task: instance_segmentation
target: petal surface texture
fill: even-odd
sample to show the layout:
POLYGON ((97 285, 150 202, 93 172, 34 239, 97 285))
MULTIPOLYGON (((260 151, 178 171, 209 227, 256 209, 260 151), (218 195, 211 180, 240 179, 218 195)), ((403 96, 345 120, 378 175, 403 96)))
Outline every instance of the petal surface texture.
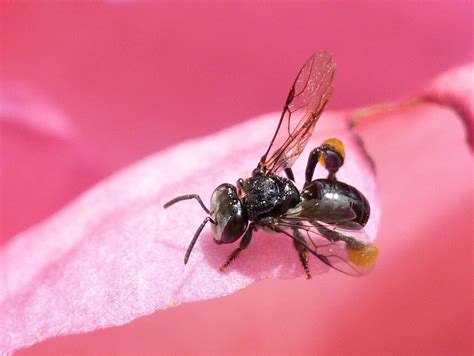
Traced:
MULTIPOLYGON (((0 318, 3 324, 1 349, 8 351, 57 335, 82 332, 126 323, 140 316, 184 303, 224 296, 257 281, 268 278, 293 278, 304 274, 291 240, 283 235, 258 232, 247 250, 231 265, 226 273, 219 272, 219 268, 236 245, 217 246, 213 243, 210 228, 204 230, 187 266, 183 266, 183 257, 190 240, 205 214, 195 202, 182 203, 165 210, 162 204, 175 196, 187 193, 199 193, 207 204, 214 187, 224 182, 234 183, 239 177, 248 176, 264 151, 275 129, 279 116, 273 114, 260 117, 211 136, 188 142, 150 157, 99 183, 68 206, 44 222, 18 235, 8 243, 1 252, 1 295, 0 318)), ((313 136, 304 155, 327 138, 337 136, 346 143, 346 161, 337 177, 360 189, 372 204, 372 216, 367 227, 368 235, 374 240, 379 218, 379 203, 374 174, 367 157, 349 130, 344 129, 346 122, 342 114, 328 113, 322 117, 319 133, 313 136)), ((298 186, 302 185, 305 157, 294 166, 298 186)), ((310 267, 315 275, 327 271, 326 267, 312 258, 310 267)), ((325 172, 318 170, 319 176, 325 172)))

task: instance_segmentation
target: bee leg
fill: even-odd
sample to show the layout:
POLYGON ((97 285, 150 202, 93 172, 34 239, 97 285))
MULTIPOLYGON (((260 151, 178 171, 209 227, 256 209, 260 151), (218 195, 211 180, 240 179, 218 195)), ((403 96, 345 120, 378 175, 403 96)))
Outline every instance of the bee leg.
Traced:
POLYGON ((291 168, 285 168, 285 170, 284 170, 288 178, 289 179, 293 181, 294 183, 295 179, 294 174, 291 168))
POLYGON ((232 252, 229 256, 224 264, 220 267, 220 271, 222 272, 228 267, 231 262, 235 260, 240 253, 246 248, 247 248, 250 243, 255 225, 251 223, 242 239, 241 239, 239 247, 232 252))
POLYGON ((311 151, 308 160, 305 173, 305 178, 306 184, 310 183, 313 178, 314 171, 318 162, 320 162, 328 170, 328 179, 336 179, 336 174, 340 167, 343 166, 345 153, 344 144, 339 139, 333 138, 324 141, 322 145, 316 148, 311 151))
MULTIPOLYGON (((294 245, 297 251, 301 262, 305 271, 307 279, 311 279, 312 277, 309 268, 308 251, 305 246, 301 243, 293 239, 294 245)), ((293 229, 294 233, 294 236, 304 241, 304 238, 298 229, 293 229)))
POLYGON ((332 242, 341 241, 345 242, 348 246, 354 249, 362 249, 367 245, 350 236, 347 236, 336 231, 331 230, 324 226, 315 222, 314 224, 320 234, 332 242))

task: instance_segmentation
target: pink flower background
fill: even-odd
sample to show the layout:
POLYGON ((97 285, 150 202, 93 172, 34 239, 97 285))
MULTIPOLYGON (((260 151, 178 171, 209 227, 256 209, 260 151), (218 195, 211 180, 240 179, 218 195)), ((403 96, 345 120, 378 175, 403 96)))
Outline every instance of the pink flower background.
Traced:
POLYGON ((298 68, 313 51, 324 48, 333 52, 337 64, 336 89, 329 109, 342 111, 332 117, 346 117, 352 108, 388 101, 395 102, 414 96, 423 99, 418 105, 372 116, 358 128, 376 165, 383 213, 377 240, 382 252, 377 268, 366 279, 349 278, 334 272, 316 276, 312 281, 271 279, 252 285, 226 297, 166 309, 138 319, 126 325, 45 340, 38 334, 37 344, 20 352, 89 352, 312 353, 472 353, 472 158, 468 143, 473 114, 472 91, 473 66, 449 73, 432 85, 431 81, 444 71, 472 61, 472 2, 402 3, 355 2, 345 3, 141 3, 119 1, 104 3, 1 3, 1 83, 1 182, 0 249, 14 243, 16 235, 49 217, 102 179, 144 157, 188 139, 211 134, 264 113, 279 111, 298 68))

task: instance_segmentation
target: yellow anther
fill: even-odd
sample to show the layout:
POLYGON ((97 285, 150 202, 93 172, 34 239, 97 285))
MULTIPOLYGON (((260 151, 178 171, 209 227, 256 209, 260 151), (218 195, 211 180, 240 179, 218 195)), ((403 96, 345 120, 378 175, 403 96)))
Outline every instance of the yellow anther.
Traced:
POLYGON ((372 267, 377 259, 380 252, 376 245, 372 244, 368 244, 361 249, 359 248, 355 248, 347 247, 347 253, 349 261, 360 267, 372 267))

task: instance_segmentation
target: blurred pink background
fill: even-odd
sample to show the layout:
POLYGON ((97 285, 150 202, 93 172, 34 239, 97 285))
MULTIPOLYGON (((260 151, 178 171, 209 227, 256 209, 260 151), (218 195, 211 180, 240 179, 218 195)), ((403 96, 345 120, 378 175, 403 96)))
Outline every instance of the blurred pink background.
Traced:
MULTIPOLYGON (((24 108, 41 108, 49 103, 58 108, 51 123, 51 112, 12 109, 1 108, 1 246, 17 233, 42 220, 107 175, 143 157, 188 138, 205 135, 265 112, 280 110, 296 71, 313 51, 325 48, 333 52, 338 67, 335 93, 329 109, 341 109, 400 99, 415 93, 440 72, 472 60, 473 2, 224 3, 141 3, 120 1, 104 3, 1 2, 0 37, 2 96, 24 108)), ((472 179, 467 171, 472 162, 461 125, 453 114, 442 109, 433 116, 451 120, 421 120, 407 124, 389 120, 363 129, 377 166, 383 201, 383 217, 379 240, 383 255, 375 273, 364 279, 352 279, 333 273, 312 280, 265 281, 223 299, 181 306, 134 321, 126 326, 50 340, 29 348, 29 352, 186 352, 245 353, 249 352, 318 353, 472 353, 472 250, 472 179)))

